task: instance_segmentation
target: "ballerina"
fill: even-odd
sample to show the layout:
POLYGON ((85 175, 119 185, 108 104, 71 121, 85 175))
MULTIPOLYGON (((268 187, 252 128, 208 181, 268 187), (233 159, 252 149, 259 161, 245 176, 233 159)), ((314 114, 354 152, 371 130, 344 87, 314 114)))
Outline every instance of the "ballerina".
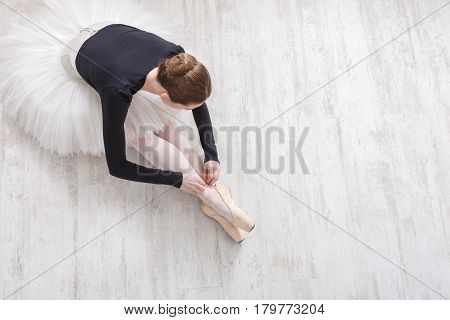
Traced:
POLYGON ((72 3, 46 0, 39 2, 32 15, 50 29, 48 34, 25 25, 17 25, 14 32, 1 39, 6 54, 0 56, 0 69, 6 77, 0 90, 8 114, 18 120, 25 130, 38 140, 41 146, 62 155, 71 153, 104 154, 110 174, 118 178, 139 182, 170 185, 200 198, 202 202, 201 208, 204 213, 217 221, 234 241, 242 242, 255 225, 245 212, 233 201, 230 189, 220 181, 220 164, 214 137, 212 124, 206 100, 210 96, 212 88, 210 75, 206 67, 190 54, 186 53, 183 47, 147 30, 160 30, 161 23, 133 3, 102 1, 83 5, 99 6, 87 11, 83 6, 72 3), (177 123, 171 120, 174 110, 192 110, 204 153, 203 163, 193 145, 177 128, 177 123), (143 155, 156 168, 150 168, 128 161, 126 157, 127 145, 143 155), (63 35, 60 44, 51 41, 52 30, 56 34, 63 35), (24 75, 30 76, 30 71, 37 76, 28 84, 23 82, 24 75), (129 19, 141 22, 136 24, 128 24, 129 19), (121 12, 128 12, 127 19, 123 19, 121 12), (82 15, 87 15, 86 21, 80 21, 82 15), (29 49, 23 53, 25 43, 29 49), (89 16, 90 11, 97 13, 89 16), (155 101, 157 95, 161 100, 155 101))

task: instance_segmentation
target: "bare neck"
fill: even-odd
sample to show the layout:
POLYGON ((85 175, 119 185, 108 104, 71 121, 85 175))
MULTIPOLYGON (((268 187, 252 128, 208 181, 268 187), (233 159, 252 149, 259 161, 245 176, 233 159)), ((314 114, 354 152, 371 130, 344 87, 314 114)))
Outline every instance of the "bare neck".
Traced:
POLYGON ((140 89, 154 94, 155 94, 159 95, 167 91, 162 87, 157 78, 158 71, 158 67, 153 68, 148 74, 146 78, 146 80, 142 88, 140 89))

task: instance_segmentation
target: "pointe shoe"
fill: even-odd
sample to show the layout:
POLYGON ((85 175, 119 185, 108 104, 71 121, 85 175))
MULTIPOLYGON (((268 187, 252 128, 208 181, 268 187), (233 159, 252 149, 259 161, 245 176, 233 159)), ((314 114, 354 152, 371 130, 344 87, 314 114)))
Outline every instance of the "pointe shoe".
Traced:
POLYGON ((212 218, 219 222, 219 223, 225 231, 234 241, 239 243, 243 241, 246 237, 248 233, 244 231, 236 226, 232 225, 229 221, 219 214, 205 203, 202 200, 201 204, 201 208, 204 213, 211 218, 212 218))
MULTIPOLYGON (((228 186, 218 181, 214 186, 214 187, 226 205, 233 219, 225 219, 233 225, 247 232, 252 231, 255 225, 248 215, 247 215, 245 211, 238 207, 235 203, 232 198, 231 191, 228 186)), ((216 210, 213 210, 218 214, 222 216, 220 212, 216 210)), ((215 207, 209 206, 213 209, 215 207)))

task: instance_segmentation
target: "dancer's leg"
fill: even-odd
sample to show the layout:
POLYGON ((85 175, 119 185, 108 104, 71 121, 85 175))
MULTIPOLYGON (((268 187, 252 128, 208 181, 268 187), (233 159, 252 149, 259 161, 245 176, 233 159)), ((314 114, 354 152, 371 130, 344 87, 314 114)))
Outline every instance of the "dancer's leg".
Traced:
POLYGON ((154 134, 150 133, 145 138, 141 137, 135 139, 130 142, 131 146, 147 159, 153 165, 159 169, 188 173, 194 170, 189 162, 183 154, 172 144, 154 134))
MULTIPOLYGON (((141 154, 156 167, 160 169, 187 173, 195 171, 183 153, 171 143, 161 138, 154 134, 149 134, 144 138, 138 138, 131 141, 130 145, 141 154)), ((231 213, 229 209, 215 188, 208 185, 203 193, 196 194, 198 197, 215 210, 230 221, 233 221, 231 213)))
POLYGON ((158 133, 159 137, 169 142, 175 146, 183 153, 190 163, 196 172, 201 176, 203 175, 203 163, 201 157, 195 149, 193 141, 186 136, 181 126, 178 126, 173 122, 166 121, 165 124, 165 128, 162 132, 158 133))

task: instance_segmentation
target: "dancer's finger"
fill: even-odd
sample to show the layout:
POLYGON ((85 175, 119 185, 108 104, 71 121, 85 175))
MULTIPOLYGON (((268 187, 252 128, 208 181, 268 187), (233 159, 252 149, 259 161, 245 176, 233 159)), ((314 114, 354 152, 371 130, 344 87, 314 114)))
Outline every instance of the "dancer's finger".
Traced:
POLYGON ((214 183, 214 175, 215 169, 212 169, 209 176, 208 184, 211 185, 214 183))
POLYGON ((191 193, 195 195, 198 195, 200 193, 200 189, 197 185, 193 185, 191 188, 191 193))
POLYGON ((198 184, 197 187, 198 192, 204 192, 206 188, 207 187, 200 184, 198 184))
POLYGON ((213 178, 211 182, 211 184, 213 184, 217 182, 219 178, 220 172, 219 168, 216 168, 214 171, 213 178))
POLYGON ((206 184, 210 184, 211 178, 212 180, 212 175, 211 170, 208 166, 207 168, 205 168, 204 180, 206 184))
POLYGON ((212 180, 214 177, 213 173, 209 172, 206 177, 205 183, 206 182, 209 186, 212 182, 212 180))
POLYGON ((206 188, 206 184, 204 180, 200 179, 197 179, 197 185, 201 186, 202 188, 206 188))
POLYGON ((207 168, 205 167, 203 171, 202 179, 206 182, 207 178, 207 168))

